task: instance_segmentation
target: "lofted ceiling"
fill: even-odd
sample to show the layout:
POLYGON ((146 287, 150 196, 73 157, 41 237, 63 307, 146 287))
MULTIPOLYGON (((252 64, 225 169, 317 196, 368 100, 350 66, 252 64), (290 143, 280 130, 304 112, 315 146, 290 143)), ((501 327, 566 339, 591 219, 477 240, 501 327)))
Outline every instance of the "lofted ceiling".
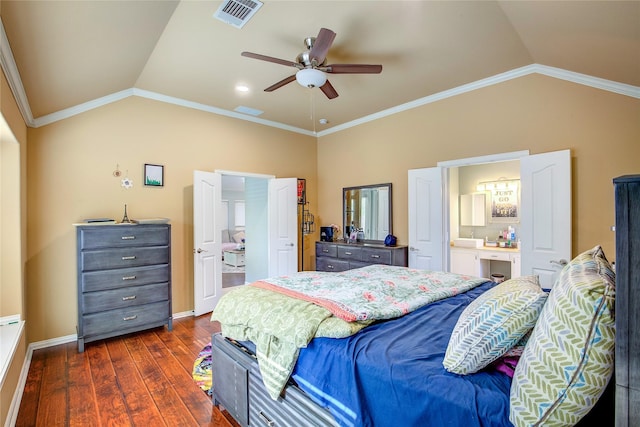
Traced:
POLYGON ((212 17, 222 1, 118 1, 0 0, 0 15, 8 43, 2 43, 2 63, 29 126, 39 126, 130 95, 141 96, 261 122, 309 134, 318 134, 423 100, 486 82, 537 72, 607 88, 637 97, 640 92, 640 1, 263 1, 263 7, 240 29, 212 17), (316 36, 322 26, 337 33, 326 59, 328 63, 383 64, 382 74, 329 74, 329 80, 340 96, 329 101, 318 88, 309 89, 292 82, 270 93, 262 90, 296 72, 295 68, 240 56, 243 50, 292 61, 305 49, 303 39, 316 36), (257 118, 233 111, 240 106, 263 111, 257 118), (250 89, 242 94, 234 89, 240 83, 250 89))

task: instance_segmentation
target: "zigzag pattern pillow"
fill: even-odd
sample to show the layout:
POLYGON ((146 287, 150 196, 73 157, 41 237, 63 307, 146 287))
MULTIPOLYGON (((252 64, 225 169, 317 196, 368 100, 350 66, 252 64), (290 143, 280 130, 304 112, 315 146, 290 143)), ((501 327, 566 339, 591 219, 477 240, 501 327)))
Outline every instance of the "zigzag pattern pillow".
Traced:
POLYGON ((534 326, 547 297, 546 293, 540 287, 537 276, 525 276, 508 280, 485 292, 468 306, 460 316, 452 333, 443 362, 446 371, 464 375, 476 372, 500 357, 517 343, 534 326))
POLYGON ((591 250, 579 255, 564 268, 554 286, 535 326, 514 373, 510 395, 510 420, 515 426, 574 425, 592 408, 605 389, 613 371, 614 361, 615 327, 614 309, 615 293, 615 276, 599 245, 591 250))

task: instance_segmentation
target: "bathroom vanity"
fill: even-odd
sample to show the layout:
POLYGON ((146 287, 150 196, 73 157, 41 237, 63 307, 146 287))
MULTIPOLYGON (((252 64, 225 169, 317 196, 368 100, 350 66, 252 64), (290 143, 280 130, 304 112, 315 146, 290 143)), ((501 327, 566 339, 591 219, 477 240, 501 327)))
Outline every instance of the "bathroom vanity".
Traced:
POLYGON ((470 275, 479 277, 490 278, 492 274, 499 273, 504 275, 506 279, 518 277, 521 275, 521 257, 519 248, 497 248, 492 247, 470 248, 452 246, 450 251, 451 257, 451 272, 470 275))

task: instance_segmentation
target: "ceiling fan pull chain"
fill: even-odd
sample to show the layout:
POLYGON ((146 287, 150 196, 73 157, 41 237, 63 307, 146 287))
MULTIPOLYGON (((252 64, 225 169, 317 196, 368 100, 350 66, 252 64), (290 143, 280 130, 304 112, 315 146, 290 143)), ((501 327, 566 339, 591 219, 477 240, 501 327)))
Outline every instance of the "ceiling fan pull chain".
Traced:
POLYGON ((310 110, 311 120, 313 124, 313 130, 314 134, 316 132, 315 115, 315 105, 313 101, 313 97, 314 91, 307 91, 309 92, 310 106, 310 110))

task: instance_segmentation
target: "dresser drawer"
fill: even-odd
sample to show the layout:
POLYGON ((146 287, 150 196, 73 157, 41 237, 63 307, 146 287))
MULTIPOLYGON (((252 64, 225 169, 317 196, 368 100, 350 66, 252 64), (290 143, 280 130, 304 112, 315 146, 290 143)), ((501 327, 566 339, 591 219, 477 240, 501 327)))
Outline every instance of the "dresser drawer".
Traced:
POLYGON ((101 227, 98 226, 79 229, 78 243, 81 250, 90 249, 95 249, 111 247, 146 246, 160 246, 169 244, 169 227, 163 225, 153 226, 134 226, 118 225, 119 226, 101 227))
POLYGON ((125 334, 128 329, 134 330, 149 324, 156 324, 167 323, 170 316, 169 311, 169 301, 163 301, 154 303, 127 308, 118 309, 104 312, 83 315, 83 334, 86 336, 103 334, 115 331, 120 331, 125 334))
POLYGON ((79 268, 83 271, 123 268, 147 265, 160 264, 168 264, 170 257, 169 248, 166 246, 162 247, 137 247, 118 249, 107 249, 80 252, 79 264, 79 268))
POLYGON ((325 257, 316 257, 316 271, 335 272, 345 271, 350 268, 348 260, 339 260, 335 258, 325 257))
POLYGON ((81 291, 84 292, 113 289, 125 287, 157 283, 168 282, 170 278, 169 265, 163 264, 161 265, 145 266, 121 269, 97 271, 85 272, 81 274, 80 281, 81 291))
POLYGON ((169 300, 169 290, 168 283, 158 283, 149 285, 135 286, 119 289, 115 289, 106 291, 90 292, 82 294, 82 309, 85 314, 98 312, 108 310, 130 307, 154 302, 165 301, 169 300))
POLYGON ((170 278, 169 265, 167 264, 139 267, 126 268, 111 270, 89 271, 80 275, 80 290, 83 292, 102 291, 103 290, 120 288, 130 286, 147 285, 153 283, 157 283, 168 282, 170 278))
POLYGON ((480 257, 480 259, 494 260, 499 261, 510 261, 510 253, 506 252, 481 251, 479 251, 480 257))
POLYGON ((333 258, 337 257, 337 245, 333 244, 328 244, 316 242, 316 256, 335 257, 333 258))
POLYGON ((380 248, 374 249, 366 248, 366 247, 362 249, 363 253, 362 260, 364 262, 375 264, 383 264, 392 265, 392 259, 391 250, 381 249, 380 248))
POLYGON ((338 253, 337 257, 341 259, 347 259, 356 261, 360 261, 362 258, 362 248, 354 246, 353 247, 345 246, 337 246, 337 253, 338 253))

